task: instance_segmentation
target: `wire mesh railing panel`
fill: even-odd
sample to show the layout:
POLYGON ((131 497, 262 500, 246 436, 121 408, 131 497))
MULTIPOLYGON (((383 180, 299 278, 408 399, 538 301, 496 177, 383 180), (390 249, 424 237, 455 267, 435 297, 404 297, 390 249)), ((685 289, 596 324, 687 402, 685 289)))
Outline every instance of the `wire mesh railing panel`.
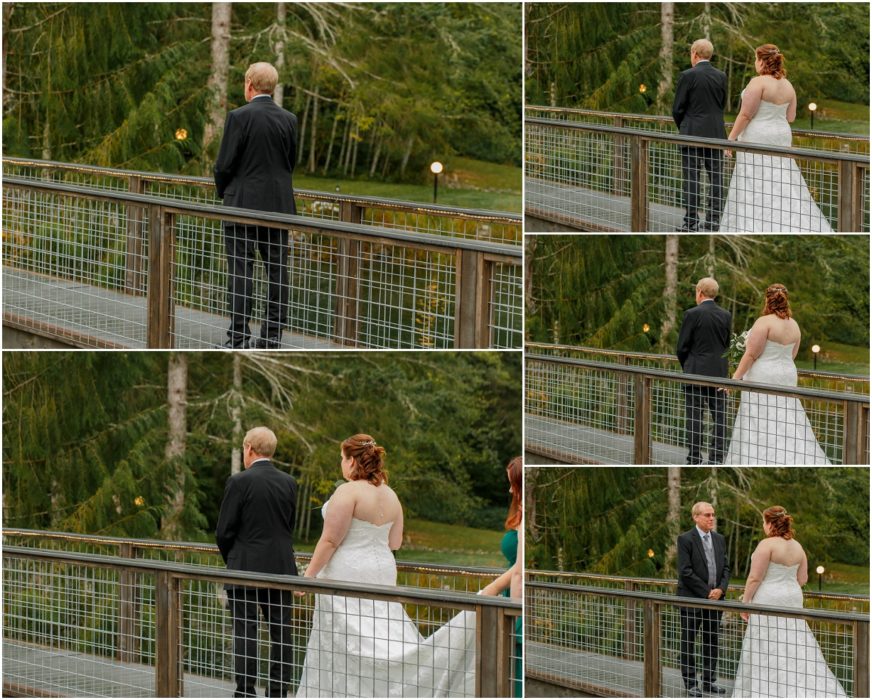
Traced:
POLYGON ((523 287, 522 268, 517 265, 496 262, 490 265, 489 285, 490 295, 488 306, 489 347, 513 349, 523 347, 523 287))
POLYGON ((147 216, 140 208, 129 208, 111 201, 89 200, 54 193, 3 187, 3 308, 7 317, 24 317, 44 328, 55 337, 68 337, 93 343, 119 344, 135 347, 144 344, 146 332, 145 310, 141 295, 145 294, 148 267, 147 216))
POLYGON ((526 363, 525 418, 525 432, 527 449, 539 453, 578 462, 632 463, 634 440, 634 388, 632 378, 619 373, 552 363, 541 363, 529 358, 526 363))
POLYGON ((528 587, 525 602, 525 629, 526 676, 604 696, 644 696, 644 642, 641 604, 608 595, 590 596, 568 590, 548 590, 528 587))
POLYGON ((362 222, 366 224, 386 228, 416 231, 426 233, 449 235, 455 237, 520 245, 522 237, 521 221, 509 222, 495 218, 466 218, 456 215, 448 216, 431 212, 400 209, 382 208, 369 206, 362 209, 362 222))
POLYGON ((24 696, 155 697, 154 677, 155 647, 153 627, 155 613, 153 580, 146 575, 135 580, 114 570, 80 564, 33 561, 4 556, 3 681, 7 690, 24 696), (118 663, 121 658, 128 663, 123 667, 118 663))
POLYGON ((525 162, 526 182, 525 210, 533 215, 544 214, 568 224, 607 230, 628 230, 630 225, 630 187, 631 159, 629 141, 619 134, 580 131, 528 123, 526 127, 526 153, 525 162))

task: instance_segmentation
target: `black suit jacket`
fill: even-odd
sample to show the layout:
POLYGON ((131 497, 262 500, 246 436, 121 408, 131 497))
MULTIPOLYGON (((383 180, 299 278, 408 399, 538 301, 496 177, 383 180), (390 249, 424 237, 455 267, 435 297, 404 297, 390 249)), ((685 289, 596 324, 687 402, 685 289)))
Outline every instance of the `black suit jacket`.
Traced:
POLYGON ((728 377, 728 359, 723 356, 730 342, 731 322, 731 314, 713 301, 707 300, 685 312, 679 333, 676 354, 685 373, 716 377, 728 377))
POLYGON ((216 541, 228 569, 276 574, 298 574, 293 549, 293 530, 296 510, 297 484, 289 474, 280 471, 268 461, 260 461, 227 479, 216 531, 216 541))
POLYGON ((700 61, 696 66, 681 73, 677 84, 673 107, 673 118, 681 134, 711 138, 725 139, 724 111, 727 91, 727 77, 723 72, 715 68, 707 61, 700 61))
POLYGON ((258 97, 241 107, 228 113, 218 157, 213 171, 218 195, 229 206, 290 214, 296 214, 292 178, 297 152, 298 129, 296 116, 278 106, 268 97, 258 97))
MULTIPOLYGON (((680 535, 677 540, 678 556, 678 581, 677 594, 681 596, 707 598, 711 589, 708 584, 708 566, 706 562, 702 540, 696 527, 680 535)), ((716 588, 721 589, 724 594, 721 599, 725 597, 729 582, 730 570, 726 553, 726 547, 725 538, 715 531, 711 531, 716 569, 716 588)))

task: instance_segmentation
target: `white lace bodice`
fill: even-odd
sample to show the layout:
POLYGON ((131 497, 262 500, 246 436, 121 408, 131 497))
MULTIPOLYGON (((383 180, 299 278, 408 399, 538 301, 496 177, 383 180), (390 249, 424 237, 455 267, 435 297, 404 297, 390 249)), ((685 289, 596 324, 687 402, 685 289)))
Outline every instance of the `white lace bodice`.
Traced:
POLYGON ((774 562, 770 562, 763 580, 754 595, 753 604, 793 607, 803 607, 803 594, 797 580, 797 572, 799 564, 788 566, 774 562))
POLYGON ((793 360, 793 353, 794 343, 784 344, 778 343, 771 340, 767 340, 763 351, 754 363, 745 376, 746 381, 792 387, 797 386, 797 373, 795 364, 793 360))
MULTIPOLYGON (((760 143, 788 147, 792 146, 792 132, 786 116, 789 103, 777 104, 761 100, 759 107, 757 112, 745 129, 738 137, 738 141, 760 143)), ((744 99, 745 90, 741 94, 744 99)))
MULTIPOLYGON (((317 577, 365 583, 374 583, 392 586, 396 585, 397 573, 395 559, 389 545, 389 536, 393 521, 379 526, 364 520, 352 518, 351 524, 344 538, 326 566, 319 572, 317 577)), ((329 500, 322 507, 322 516, 326 517, 329 500)))

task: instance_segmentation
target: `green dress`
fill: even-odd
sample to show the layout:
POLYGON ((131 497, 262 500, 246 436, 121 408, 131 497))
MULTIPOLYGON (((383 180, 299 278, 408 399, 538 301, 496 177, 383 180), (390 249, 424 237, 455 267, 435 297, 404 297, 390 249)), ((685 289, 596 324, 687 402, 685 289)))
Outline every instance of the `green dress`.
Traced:
MULTIPOLYGON (((522 670, 522 620, 519 616, 516 621, 514 636, 515 645, 514 654, 515 659, 513 677, 514 681, 513 695, 517 698, 523 697, 522 670)), ((517 559, 518 551, 518 530, 509 530, 505 534, 501 542, 501 551, 508 563, 509 567, 514 566, 517 559)), ((507 597, 510 596, 510 589, 503 591, 502 595, 507 597)))

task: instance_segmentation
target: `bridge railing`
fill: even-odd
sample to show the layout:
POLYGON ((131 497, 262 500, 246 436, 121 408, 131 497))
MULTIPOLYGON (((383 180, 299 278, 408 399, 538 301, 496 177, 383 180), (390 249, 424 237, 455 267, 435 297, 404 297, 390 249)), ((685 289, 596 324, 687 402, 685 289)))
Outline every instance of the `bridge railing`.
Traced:
MULTIPOLYGON (((677 134, 678 130, 671 116, 602 111, 578 108, 550 107, 538 105, 527 105, 525 109, 525 116, 573 121, 677 134)), ((792 128, 793 145, 800 148, 847 153, 870 154, 869 135, 792 128)), ((733 127, 733 122, 727 121, 724 125, 724 139, 733 127)))
MULTIPOLYGON (((221 346, 228 323, 224 223, 251 224, 289 230, 287 341, 291 347, 437 348, 520 347, 522 322, 521 246, 253 211, 7 176, 3 188, 4 234, 3 261, 4 323, 84 347, 161 348, 197 348, 221 346)), ((260 263, 255 268, 253 319, 264 318, 266 286, 260 263)))
MULTIPOLYGON (((28 547, 48 550, 171 562, 196 566, 221 567, 223 562, 217 546, 209 543, 185 542, 119 537, 52 531, 3 527, 2 534, 4 545, 28 547)), ((441 590, 449 590, 476 593, 501 574, 504 570, 488 567, 465 567, 397 561, 398 585, 441 590)), ((299 569, 304 572, 311 558, 311 554, 304 552, 294 552, 299 569)))
MULTIPOLYGON (((739 215, 736 221, 725 215, 719 222, 730 232, 837 231, 846 232, 869 232, 869 155, 796 148, 787 148, 694 137, 665 132, 528 116, 525 120, 525 210, 527 215, 582 230, 598 231, 675 232, 681 227, 684 214, 682 148, 709 149, 716 160, 723 161, 723 209, 739 215), (735 207, 731 208, 728 201, 729 184, 738 162, 751 173, 772 169, 763 188, 772 188, 774 183, 794 183, 789 187, 762 190, 767 197, 776 197, 783 203, 776 212, 754 202, 755 191, 739 189, 735 207), (802 178, 822 214, 813 213, 807 202, 794 196, 801 188, 802 178), (724 157, 727 150, 734 154, 734 158, 724 157)), ((707 209, 709 182, 701 172, 700 211, 707 209)), ((710 220, 699 225, 715 225, 710 220)))
MULTIPOLYGON (((676 356, 658 353, 617 350, 561 344, 528 342, 524 345, 528 352, 539 354, 615 363, 628 366, 649 367, 679 372, 683 370, 676 356)), ((798 386, 804 388, 813 388, 834 391, 851 392, 869 396, 870 384, 869 376, 798 368, 798 386)))
MULTIPOLYGON (((780 419, 802 431, 806 417, 827 459, 834 464, 869 464, 869 397, 852 393, 800 388, 790 389, 755 383, 682 374, 659 369, 527 353, 525 357, 525 451, 569 463, 646 464, 683 464, 687 455, 685 425, 685 386, 728 389, 726 400, 726 446, 729 442, 742 395, 762 412, 779 410, 780 419)), ((755 447, 767 444, 768 434, 754 434, 748 426, 749 442, 736 446, 742 455, 754 455, 751 464, 759 465, 784 463, 777 452, 755 447)), ((806 444, 807 453, 790 464, 818 463, 812 445, 806 444)), ((712 435, 710 422, 702 426, 704 436, 712 435)), ((758 429, 767 430, 765 422, 758 429)), ((703 439, 704 449, 710 441, 703 439)))
MULTIPOLYGON (((374 197, 346 195, 297 189, 295 195, 300 215, 329 220, 425 233, 519 245, 522 239, 522 217, 513 213, 433 205, 374 197)), ((113 190, 206 204, 221 205, 211 178, 131 170, 6 156, 2 158, 4 176, 77 184, 88 188, 113 190)))
MULTIPOLYGON (((442 635, 443 652, 463 661, 457 668, 465 696, 510 696, 517 673, 517 654, 514 627, 521 610, 520 603, 503 598, 444 591, 397 588, 285 576, 248 573, 168 562, 8 546, 3 549, 3 683, 6 694, 41 696, 220 697, 233 693, 232 619, 225 607, 224 584, 326 595, 337 608, 353 610, 365 603, 396 617, 401 605, 423 638, 450 623, 449 634, 442 635)), ((294 598, 291 613, 291 692, 299 683, 315 605, 310 597, 294 598)), ((432 696, 433 667, 405 667, 404 679, 422 696, 432 696)), ((264 629, 259 642, 259 685, 265 687, 270 650, 264 629)))
MULTIPOLYGON (((714 602, 657 593, 528 581, 525 585, 525 676, 597 695, 636 697, 683 697, 685 692, 680 672, 681 609, 697 611, 712 610, 723 614, 719 628, 718 685, 731 687, 738 671, 744 638, 749 628, 739 613, 750 612, 753 632, 763 637, 764 650, 757 649, 755 661, 787 669, 796 663, 792 653, 806 654, 809 659, 814 658, 814 646, 818 645, 827 665, 850 697, 869 697, 869 616, 845 612, 749 605, 737 602, 714 602)), ((810 662, 808 669, 822 694, 827 681, 825 672, 810 662)), ((786 698, 787 688, 762 690, 760 694, 786 698)))

